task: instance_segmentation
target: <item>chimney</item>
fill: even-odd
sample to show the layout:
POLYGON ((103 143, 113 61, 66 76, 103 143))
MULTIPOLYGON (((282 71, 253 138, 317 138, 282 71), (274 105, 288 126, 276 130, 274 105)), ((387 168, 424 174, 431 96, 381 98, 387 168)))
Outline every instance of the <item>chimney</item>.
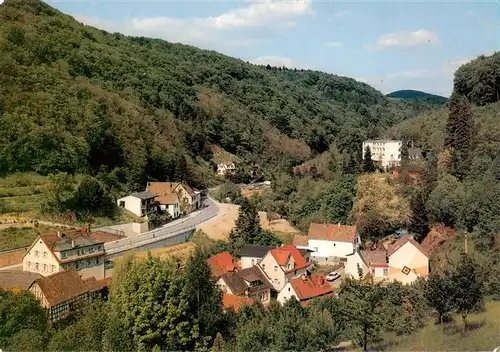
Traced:
POLYGON ((340 221, 338 224, 339 229, 341 226, 340 221))

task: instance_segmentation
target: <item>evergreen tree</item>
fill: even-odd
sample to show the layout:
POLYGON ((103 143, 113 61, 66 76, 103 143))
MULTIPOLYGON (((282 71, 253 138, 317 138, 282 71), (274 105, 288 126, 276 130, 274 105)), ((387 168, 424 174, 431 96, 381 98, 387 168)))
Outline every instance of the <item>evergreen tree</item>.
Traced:
POLYGON ((373 162, 370 148, 367 146, 365 149, 365 153, 363 161, 363 172, 365 172, 369 173, 374 172, 376 168, 375 167, 374 162, 373 162))
POLYGON ((231 243, 234 244, 248 243, 251 244, 255 243, 256 238, 260 235, 262 229, 260 225, 259 215, 255 207, 249 200, 245 198, 239 210, 239 214, 235 224, 235 228, 231 230, 229 237, 231 243))
POLYGON ((452 153, 451 158, 451 173, 459 179, 462 180, 466 177, 470 168, 470 157, 474 127, 473 117, 470 105, 466 97, 453 92, 450 102, 448 119, 445 128, 444 144, 446 149, 451 149, 452 153))
POLYGON ((453 309, 451 291, 452 287, 450 278, 447 272, 445 272, 441 275, 434 271, 429 275, 424 287, 424 295, 430 307, 434 308, 438 314, 439 323, 442 323, 443 319, 443 315, 449 312, 453 309))
POLYGON ((467 326, 467 318, 468 314, 481 305, 483 300, 482 289, 482 283, 477 268, 477 263, 468 255, 464 253, 461 258, 451 278, 451 288, 450 292, 452 293, 453 305, 456 310, 462 317, 464 324, 464 330, 467 326))
POLYGON ((429 221, 427 216, 425 196, 421 190, 416 190, 410 199, 410 207, 412 212, 409 225, 409 230, 417 235, 418 242, 422 242, 422 241, 429 232, 430 230, 428 222, 429 221))

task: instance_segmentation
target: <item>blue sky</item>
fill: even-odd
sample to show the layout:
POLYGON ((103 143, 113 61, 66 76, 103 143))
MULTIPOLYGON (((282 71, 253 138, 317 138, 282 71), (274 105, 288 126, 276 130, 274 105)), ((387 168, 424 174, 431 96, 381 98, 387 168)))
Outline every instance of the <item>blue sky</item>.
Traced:
POLYGON ((48 0, 49 4, 87 24, 100 28, 132 35, 144 35, 193 45, 206 49, 212 49, 250 62, 316 69, 365 81, 385 93, 400 89, 415 89, 448 96, 452 90, 453 72, 458 66, 482 53, 488 54, 500 49, 500 0, 487 2, 429 1, 362 1, 341 2, 332 0, 320 1, 305 0, 187 1, 122 1, 110 0, 64 1, 48 0))

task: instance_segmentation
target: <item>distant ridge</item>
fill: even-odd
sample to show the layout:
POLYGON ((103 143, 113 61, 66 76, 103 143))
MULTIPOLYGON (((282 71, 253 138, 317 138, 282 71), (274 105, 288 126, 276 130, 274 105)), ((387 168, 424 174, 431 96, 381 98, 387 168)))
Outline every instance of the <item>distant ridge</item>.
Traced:
POLYGON ((442 105, 447 103, 448 98, 441 96, 420 91, 412 90, 400 90, 387 94, 387 97, 400 99, 407 100, 413 100, 426 101, 433 104, 437 104, 442 105))

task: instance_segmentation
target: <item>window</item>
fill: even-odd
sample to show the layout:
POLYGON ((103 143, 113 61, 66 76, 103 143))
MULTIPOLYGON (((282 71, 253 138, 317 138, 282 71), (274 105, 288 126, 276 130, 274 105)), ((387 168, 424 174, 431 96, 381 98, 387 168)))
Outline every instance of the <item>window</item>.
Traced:
POLYGON ((47 253, 45 250, 43 253, 43 257, 46 258, 47 258, 47 253))
POLYGON ((46 272, 47 272, 47 264, 44 264, 43 267, 43 271, 46 272))
POLYGON ((98 250, 103 250, 103 246, 101 245, 99 245, 98 248, 98 250))
POLYGON ((291 290, 290 286, 288 289, 289 293, 291 290))
POLYGON ((265 270, 265 264, 262 264, 262 269, 265 270))
POLYGON ((37 251, 39 250, 35 251, 35 256, 37 256, 38 258, 39 254, 39 251, 37 251))
POLYGON ((39 263, 35 263, 35 270, 38 271, 39 269, 39 263))
POLYGON ((89 249, 89 253, 94 253, 95 250, 94 247, 90 247, 89 249))
POLYGON ((55 272, 55 265, 51 265, 51 271, 52 273, 55 272))
POLYGON ((314 247, 314 251, 317 252, 318 252, 319 248, 318 247, 314 247))
POLYGON ((278 266, 274 266, 274 271, 277 272, 278 270, 278 266))
POLYGON ((66 252, 62 252, 61 254, 61 258, 64 259, 67 257, 67 253, 66 252))
POLYGON ((383 276, 387 277, 388 275, 388 270, 389 269, 385 268, 383 270, 383 276))
POLYGON ((28 261, 27 265, 28 263, 28 268, 31 269, 32 267, 32 263, 28 261))
POLYGON ((336 246, 336 243, 333 243, 333 246, 336 246))
POLYGON ((251 265, 254 266, 254 264, 255 260, 253 258, 251 261, 251 265))

